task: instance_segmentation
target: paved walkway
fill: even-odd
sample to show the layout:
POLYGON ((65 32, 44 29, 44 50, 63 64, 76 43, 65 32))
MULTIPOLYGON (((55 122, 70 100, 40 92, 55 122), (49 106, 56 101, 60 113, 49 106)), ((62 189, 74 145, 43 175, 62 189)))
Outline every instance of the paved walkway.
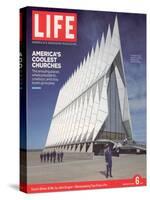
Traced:
MULTIPOLYGON (((74 161, 59 163, 52 164, 48 163, 44 163, 37 165, 32 165, 28 167, 28 182, 31 183, 46 183, 57 182, 76 181, 80 181, 101 180, 106 180, 105 173, 105 166, 104 157, 102 156, 97 156, 92 160, 86 160, 74 161)), ((122 155, 118 158, 119 157, 113 157, 113 178, 110 179, 114 179, 131 178, 135 175, 138 174, 145 177, 146 175, 146 156, 144 155, 122 155)))

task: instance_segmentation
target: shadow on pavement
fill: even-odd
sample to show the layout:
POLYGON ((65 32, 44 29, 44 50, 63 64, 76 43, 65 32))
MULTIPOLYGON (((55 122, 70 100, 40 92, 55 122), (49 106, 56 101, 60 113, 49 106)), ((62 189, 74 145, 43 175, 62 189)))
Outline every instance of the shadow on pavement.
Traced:
POLYGON ((19 190, 19 186, 16 184, 9 184, 9 187, 13 189, 18 191, 19 190))
POLYGON ((106 172, 104 171, 99 171, 100 174, 106 177, 106 172))

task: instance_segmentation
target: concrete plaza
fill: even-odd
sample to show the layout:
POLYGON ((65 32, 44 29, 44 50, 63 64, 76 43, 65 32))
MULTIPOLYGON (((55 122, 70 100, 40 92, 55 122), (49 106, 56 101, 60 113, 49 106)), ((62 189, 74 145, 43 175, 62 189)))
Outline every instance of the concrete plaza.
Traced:
MULTIPOLYGON (((31 162, 30 163, 27 168, 28 178, 27 177, 28 183, 45 183, 64 182, 81 181, 102 180, 106 180, 105 173, 105 163, 104 156, 94 156, 93 160, 81 160, 69 161, 65 161, 61 163, 49 163, 31 162)), ((121 154, 120 157, 113 157, 113 168, 112 172, 113 176, 111 179, 121 179, 132 178, 133 176, 138 174, 144 177, 146 177, 146 155, 121 154)), ((109 180, 110 178, 106 179, 109 180)))

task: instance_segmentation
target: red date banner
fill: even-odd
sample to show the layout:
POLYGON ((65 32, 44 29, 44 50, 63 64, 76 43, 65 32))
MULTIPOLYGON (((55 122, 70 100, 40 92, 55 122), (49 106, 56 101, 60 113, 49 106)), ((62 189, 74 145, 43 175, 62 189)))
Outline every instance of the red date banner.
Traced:
POLYGON ((29 193, 46 192, 66 191, 75 190, 81 190, 107 188, 127 187, 138 186, 145 186, 146 184, 146 178, 144 178, 139 175, 135 175, 132 179, 110 180, 96 181, 77 182, 56 183, 42 184, 32 184, 24 185, 26 184, 21 184, 20 189, 21 191, 29 193))

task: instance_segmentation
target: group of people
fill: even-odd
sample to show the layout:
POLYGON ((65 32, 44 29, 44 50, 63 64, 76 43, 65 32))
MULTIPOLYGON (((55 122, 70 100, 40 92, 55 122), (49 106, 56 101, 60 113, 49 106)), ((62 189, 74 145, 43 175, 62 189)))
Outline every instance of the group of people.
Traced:
MULTIPOLYGON (((57 151, 57 153, 55 149, 54 151, 48 152, 42 152, 40 155, 41 164, 42 163, 54 163, 59 162, 57 163, 63 162, 64 155, 63 151, 57 151)), ((110 177, 108 176, 112 177, 112 151, 110 145, 106 144, 105 147, 104 153, 106 165, 106 178, 110 177)))
POLYGON ((64 155, 63 151, 58 151, 57 153, 55 149, 54 151, 48 152, 42 152, 40 155, 40 159, 42 164, 43 162, 46 163, 47 162, 48 164, 48 162, 52 163, 59 162, 57 163, 62 162, 63 162, 63 159, 64 155))

